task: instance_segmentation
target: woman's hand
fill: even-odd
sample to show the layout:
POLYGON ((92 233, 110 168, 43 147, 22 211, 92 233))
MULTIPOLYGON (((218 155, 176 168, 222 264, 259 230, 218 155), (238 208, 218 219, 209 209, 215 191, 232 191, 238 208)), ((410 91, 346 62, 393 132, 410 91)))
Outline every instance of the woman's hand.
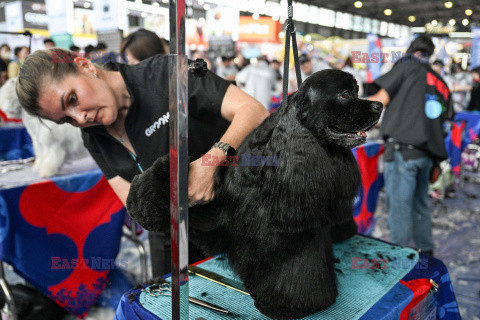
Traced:
MULTIPOLYGON (((189 207, 199 204, 205 204, 213 200, 214 194, 214 174, 217 167, 216 165, 212 164, 212 161, 205 161, 201 158, 189 163, 188 192, 189 207)), ((220 149, 216 148, 212 148, 208 153, 212 158, 216 156, 219 162, 224 160, 225 156, 224 152, 220 149)))

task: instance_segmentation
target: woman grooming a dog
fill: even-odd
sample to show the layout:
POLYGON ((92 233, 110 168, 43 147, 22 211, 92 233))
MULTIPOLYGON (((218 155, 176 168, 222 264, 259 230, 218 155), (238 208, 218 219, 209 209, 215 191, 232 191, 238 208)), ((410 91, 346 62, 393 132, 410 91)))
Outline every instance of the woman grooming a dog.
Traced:
MULTIPOLYGON (((147 169, 161 156, 169 152, 168 110, 169 106, 168 61, 166 55, 157 55, 134 65, 117 65, 119 71, 108 71, 86 59, 66 50, 55 48, 46 50, 39 50, 30 55, 21 67, 17 83, 17 94, 22 107, 29 113, 61 124, 66 123, 81 128, 84 144, 101 169, 121 201, 125 204, 133 177, 147 169)), ((189 130, 188 139, 189 155, 195 160, 189 164, 188 194, 190 206, 208 203, 213 199, 213 177, 216 167, 202 165, 202 154, 222 161, 232 148, 237 148, 245 137, 269 115, 266 109, 257 101, 227 81, 222 79, 209 71, 204 78, 188 76, 189 116, 188 122, 189 130)), ((191 255, 192 260, 199 258, 191 255)))

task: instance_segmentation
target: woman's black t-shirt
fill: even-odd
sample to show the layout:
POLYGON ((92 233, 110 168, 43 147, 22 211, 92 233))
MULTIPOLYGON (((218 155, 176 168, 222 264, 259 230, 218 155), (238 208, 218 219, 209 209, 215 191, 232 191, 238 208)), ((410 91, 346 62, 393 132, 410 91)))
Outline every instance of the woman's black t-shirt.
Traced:
MULTIPOLYGON (((168 153, 169 149, 169 102, 168 59, 167 55, 156 55, 133 66, 125 65, 117 65, 124 80, 131 97, 131 103, 125 121, 126 133, 136 153, 137 163, 129 152, 119 141, 108 134, 104 126, 96 126, 82 129, 82 137, 85 145, 108 180, 118 175, 131 182, 136 174, 142 173, 140 167, 144 170, 148 169, 157 158, 168 153)), ((230 83, 209 71, 205 77, 188 76, 188 144, 189 156, 196 159, 209 150, 223 135, 230 123, 221 117, 221 105, 227 89, 230 83)))

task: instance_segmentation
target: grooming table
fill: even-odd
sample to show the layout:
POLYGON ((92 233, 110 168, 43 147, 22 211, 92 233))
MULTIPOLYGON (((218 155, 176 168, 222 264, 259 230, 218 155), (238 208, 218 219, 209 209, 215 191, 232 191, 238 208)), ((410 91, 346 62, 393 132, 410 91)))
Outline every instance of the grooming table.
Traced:
MULTIPOLYGON (((397 246, 363 236, 358 235, 342 243, 334 245, 335 265, 338 282, 339 295, 334 305, 313 315, 302 318, 306 320, 317 319, 359 319, 363 320, 372 319, 378 320, 397 319, 461 319, 446 268, 440 260, 417 254, 414 250, 397 246), (376 264, 373 259, 386 259, 390 261, 376 264), (436 290, 430 279, 438 286, 436 290)), ((189 303, 189 319, 203 320, 228 319, 263 320, 268 318, 260 313, 255 307, 251 297, 195 275, 189 277, 189 295, 229 310, 230 315, 226 315, 189 303)), ((171 320, 171 298, 167 296, 152 296, 138 288, 134 288, 125 293, 117 308, 115 320, 171 320)), ((239 281, 228 267, 223 257, 218 256, 201 262, 197 266, 216 273, 233 280, 239 281)), ((142 288, 149 288, 145 283, 142 288)))

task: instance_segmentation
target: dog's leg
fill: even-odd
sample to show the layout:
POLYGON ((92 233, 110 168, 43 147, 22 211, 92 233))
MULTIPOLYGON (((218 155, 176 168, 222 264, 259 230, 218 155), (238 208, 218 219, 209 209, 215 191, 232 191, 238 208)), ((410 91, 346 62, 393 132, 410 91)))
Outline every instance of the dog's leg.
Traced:
POLYGON ((280 256, 258 258, 256 264, 251 266, 250 271, 244 278, 245 285, 255 302, 255 306, 266 316, 276 319, 284 319, 301 318, 332 305, 335 301, 337 294, 336 280, 334 272, 332 247, 329 228, 325 227, 320 230, 311 231, 310 235, 298 234, 293 234, 283 239, 291 243, 285 243, 283 247, 291 247, 293 238, 304 238, 301 245, 297 247, 295 251, 289 252, 280 256))
POLYGON ((55 154, 48 152, 48 147, 45 153, 42 157, 40 165, 42 165, 38 169, 38 173, 42 178, 51 177, 57 174, 65 161, 66 156, 67 152, 63 149, 56 150, 55 154))

